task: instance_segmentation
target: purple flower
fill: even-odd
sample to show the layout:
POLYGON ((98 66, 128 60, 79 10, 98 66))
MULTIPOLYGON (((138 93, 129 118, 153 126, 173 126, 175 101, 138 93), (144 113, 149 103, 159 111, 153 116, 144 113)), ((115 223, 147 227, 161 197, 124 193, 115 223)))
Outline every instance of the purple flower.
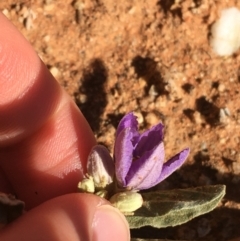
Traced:
POLYGON ((160 123, 141 134, 138 131, 138 124, 136 116, 134 116, 132 112, 123 117, 118 126, 116 134, 116 138, 114 150, 115 168, 115 172, 118 185, 121 188, 126 188, 132 190, 138 190, 149 189, 165 179, 183 164, 189 153, 189 147, 183 150, 165 162, 165 156, 163 140, 163 130, 164 126, 160 123))

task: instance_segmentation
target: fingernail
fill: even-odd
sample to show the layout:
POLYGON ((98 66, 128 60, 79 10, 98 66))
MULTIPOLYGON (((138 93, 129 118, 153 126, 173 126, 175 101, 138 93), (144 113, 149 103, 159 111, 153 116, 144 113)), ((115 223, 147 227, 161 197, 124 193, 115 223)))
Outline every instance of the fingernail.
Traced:
POLYGON ((113 241, 111 240, 118 241, 129 241, 130 237, 129 226, 123 214, 121 213, 115 208, 109 205, 101 205, 103 206, 99 206, 95 214, 93 221, 93 241, 113 241))

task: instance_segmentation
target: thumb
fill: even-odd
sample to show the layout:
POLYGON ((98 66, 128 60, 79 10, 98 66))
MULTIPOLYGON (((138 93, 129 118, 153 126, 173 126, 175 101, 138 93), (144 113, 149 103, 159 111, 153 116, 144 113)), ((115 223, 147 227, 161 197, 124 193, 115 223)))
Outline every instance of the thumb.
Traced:
POLYGON ((50 200, 31 210, 15 221, 0 231, 0 240, 9 241, 16 240, 33 241, 77 241, 81 240, 86 241, 129 241, 130 237, 128 224, 123 214, 122 214, 116 209, 109 205, 107 201, 96 196, 88 194, 68 194, 50 200))

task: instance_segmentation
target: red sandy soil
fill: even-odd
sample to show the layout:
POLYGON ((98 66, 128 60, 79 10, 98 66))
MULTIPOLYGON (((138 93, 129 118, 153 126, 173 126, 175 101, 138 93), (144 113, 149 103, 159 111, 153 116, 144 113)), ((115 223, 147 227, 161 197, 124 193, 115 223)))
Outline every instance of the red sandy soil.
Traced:
POLYGON ((177 227, 158 230, 152 229, 134 230, 133 237, 144 237, 192 240, 229 240, 240 236, 240 128, 240 51, 229 57, 219 57, 213 52, 209 43, 211 25, 218 19, 222 9, 232 6, 240 7, 240 2, 236 0, 215 1, 211 0, 137 0, 123 1, 101 0, 38 0, 34 1, 20 0, 0 1, 0 9, 16 26, 30 42, 55 77, 75 101, 89 122, 98 141, 112 150, 116 126, 123 115, 131 111, 138 115, 141 129, 143 130, 161 121, 165 126, 165 138, 166 156, 169 157, 188 145, 191 149, 191 154, 184 166, 161 184, 158 188, 183 188, 222 183, 227 185, 227 193, 223 201, 215 211, 197 218, 186 224, 177 227))

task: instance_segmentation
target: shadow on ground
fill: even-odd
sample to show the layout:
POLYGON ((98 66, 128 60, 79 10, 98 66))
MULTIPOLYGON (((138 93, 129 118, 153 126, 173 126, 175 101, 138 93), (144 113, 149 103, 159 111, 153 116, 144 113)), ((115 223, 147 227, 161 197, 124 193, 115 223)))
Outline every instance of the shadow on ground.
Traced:
POLYGON ((182 12, 181 7, 175 7, 173 8, 174 5, 176 1, 174 0, 160 0, 157 4, 158 7, 159 5, 159 9, 163 9, 165 15, 169 14, 169 13, 173 15, 175 17, 179 17, 182 21, 182 12))
POLYGON ((142 78, 146 81, 147 85, 145 89, 145 93, 147 96, 152 85, 153 86, 154 86, 156 90, 156 91, 159 95, 168 94, 168 93, 165 88, 165 85, 164 80, 161 75, 161 74, 157 68, 157 62, 156 62, 152 59, 148 57, 145 57, 145 58, 138 55, 132 60, 132 64, 131 64, 134 68, 138 78, 142 78))
POLYGON ((105 65, 101 59, 94 59, 90 64, 83 72, 83 76, 80 82, 80 86, 79 90, 75 95, 75 101, 90 125, 92 129, 95 133, 99 131, 101 121, 101 117, 107 104, 107 95, 105 92, 105 84, 108 78, 108 74, 107 69, 105 65))

